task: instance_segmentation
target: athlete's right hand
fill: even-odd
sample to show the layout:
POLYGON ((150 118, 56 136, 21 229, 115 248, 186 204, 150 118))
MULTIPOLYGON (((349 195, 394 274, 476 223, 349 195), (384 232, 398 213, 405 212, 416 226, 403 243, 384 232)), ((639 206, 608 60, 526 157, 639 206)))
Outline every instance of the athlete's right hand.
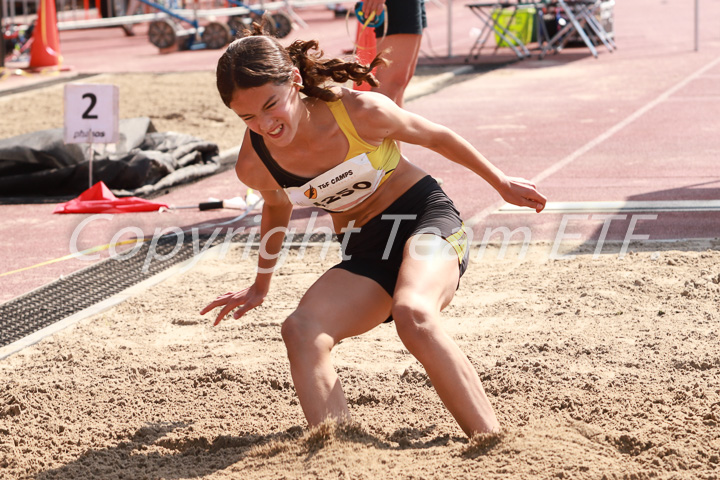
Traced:
POLYGON ((254 283, 253 286, 238 292, 229 292, 218 297, 211 303, 201 310, 200 313, 202 315, 218 307, 223 307, 218 314, 213 325, 217 326, 224 317, 234 309, 239 307, 233 314, 234 319, 238 319, 250 310, 262 304, 267 292, 262 291, 254 283))
POLYGON ((363 0, 363 13, 366 19, 369 18, 370 13, 374 12, 377 18, 384 10, 385 0, 363 0))

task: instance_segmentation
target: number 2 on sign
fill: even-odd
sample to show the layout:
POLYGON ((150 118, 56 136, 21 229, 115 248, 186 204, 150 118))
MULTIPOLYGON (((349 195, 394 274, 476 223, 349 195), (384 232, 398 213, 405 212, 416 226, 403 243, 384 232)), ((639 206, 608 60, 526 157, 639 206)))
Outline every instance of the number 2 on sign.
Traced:
POLYGON ((90 104, 82 115, 82 119, 96 119, 99 117, 95 114, 91 114, 91 112, 96 105, 97 101, 96 95, 92 93, 85 93, 82 97, 83 99, 90 98, 90 104))

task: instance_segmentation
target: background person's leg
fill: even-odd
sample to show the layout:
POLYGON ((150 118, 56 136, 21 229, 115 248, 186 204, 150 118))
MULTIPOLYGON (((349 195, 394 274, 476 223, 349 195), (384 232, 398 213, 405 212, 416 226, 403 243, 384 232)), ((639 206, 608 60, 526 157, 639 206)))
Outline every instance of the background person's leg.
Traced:
POLYGON ((467 357, 453 340, 439 325, 440 312, 453 298, 457 285, 459 274, 458 258, 447 242, 439 236, 424 234, 418 236, 422 243, 415 248, 417 255, 411 255, 413 236, 406 244, 400 273, 393 300, 392 313, 400 338, 408 349, 424 367, 432 383, 443 402, 467 435, 498 430, 499 424, 483 388, 477 373, 467 357))
POLYGON ((347 402, 338 377, 332 365, 330 355, 331 350, 340 340, 367 332, 387 319, 390 313, 391 298, 385 290, 374 281, 338 268, 327 271, 305 294, 297 308, 282 324, 282 336, 287 348, 294 385, 305 416, 310 426, 315 426, 329 418, 344 422, 350 418, 347 402))
POLYGON ((404 103, 403 98, 405 90, 414 74, 421 45, 422 35, 414 34, 395 34, 378 41, 377 51, 387 50, 386 59, 390 61, 389 65, 378 67, 376 75, 380 85, 372 90, 385 94, 397 104, 402 107, 404 103))

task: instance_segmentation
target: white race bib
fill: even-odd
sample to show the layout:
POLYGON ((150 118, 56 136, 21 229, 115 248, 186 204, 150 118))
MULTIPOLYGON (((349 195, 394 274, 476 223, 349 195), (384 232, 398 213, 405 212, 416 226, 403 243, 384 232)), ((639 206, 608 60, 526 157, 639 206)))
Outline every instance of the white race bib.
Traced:
POLYGON ((346 161, 322 174, 300 187, 289 187, 284 189, 290 200, 294 205, 319 207, 329 211, 338 212, 345 211, 355 206, 374 193, 385 173, 383 170, 377 170, 372 165, 366 154, 364 153, 346 161))

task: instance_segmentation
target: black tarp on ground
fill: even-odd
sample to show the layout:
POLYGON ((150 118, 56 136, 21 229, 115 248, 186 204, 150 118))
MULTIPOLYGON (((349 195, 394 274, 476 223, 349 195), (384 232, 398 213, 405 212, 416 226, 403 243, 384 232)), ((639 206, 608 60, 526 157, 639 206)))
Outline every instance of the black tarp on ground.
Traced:
MULTIPOLYGON (((117 195, 145 196, 169 187, 194 180, 217 172, 222 168, 217 145, 185 134, 172 132, 157 133, 149 118, 134 118, 120 121, 120 141, 116 144, 94 144, 93 183, 103 181, 117 195)), ((62 128, 41 131, 0 140, 0 197, 32 197, 76 195, 89 188, 89 177, 88 144, 64 144, 62 128)))

